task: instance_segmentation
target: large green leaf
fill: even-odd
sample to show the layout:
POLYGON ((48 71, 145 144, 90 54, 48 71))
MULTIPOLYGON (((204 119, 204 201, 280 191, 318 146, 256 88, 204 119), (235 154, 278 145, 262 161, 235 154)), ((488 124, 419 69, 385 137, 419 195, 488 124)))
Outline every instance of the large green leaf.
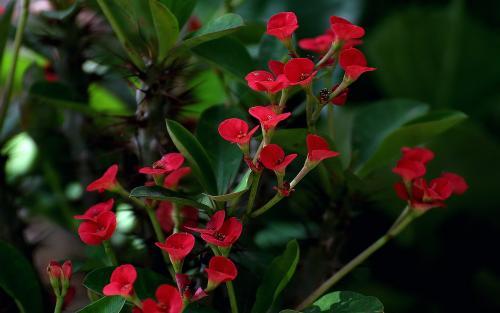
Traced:
POLYGON ((20 312, 25 313, 35 313, 42 312, 42 305, 41 292, 37 276, 29 261, 18 251, 5 243, 0 242, 0 262, 1 266, 0 275, 0 287, 11 297, 15 300, 20 312))
POLYGON ((245 115, 242 110, 236 107, 215 106, 204 111, 200 118, 196 132, 196 136, 200 142, 209 143, 204 147, 212 163, 217 181, 218 194, 225 194, 238 173, 242 158, 242 153, 236 145, 228 142, 221 138, 218 132, 218 125, 224 120, 231 117, 244 119, 245 115))
POLYGON ((181 0, 183 1, 175 0, 160 0, 163 4, 169 8, 171 12, 175 15, 178 21, 179 29, 186 23, 190 16, 196 5, 197 0, 181 0))
MULTIPOLYGON (((186 129, 182 125, 175 121, 166 119, 166 123, 168 132, 174 144, 187 160, 191 168, 193 173, 198 179, 201 185, 208 194, 217 194, 217 183, 213 169, 207 153, 198 140, 186 129)), ((206 142, 208 145, 210 142, 206 142)))
POLYGON ((239 41, 233 38, 227 37, 210 41, 199 45, 192 49, 195 54, 210 62, 212 64, 232 74, 242 82, 244 82, 244 78, 247 74, 255 69, 254 63, 246 47, 239 41))
POLYGON ((257 291, 256 300, 252 308, 252 313, 262 313, 267 312, 279 295, 289 282, 295 272, 299 259, 299 246, 296 240, 293 240, 288 243, 284 253, 273 260, 263 277, 263 279, 257 291))
POLYGON ((145 198, 162 201, 169 201, 178 204, 182 206, 191 206, 206 211, 211 209, 211 208, 191 198, 184 194, 172 191, 161 187, 155 186, 140 186, 133 189, 130 193, 130 197, 141 198, 145 198))
POLYGON ((372 156, 362 166, 357 172, 361 177, 365 176, 375 169, 392 161, 394 157, 400 153, 400 149, 404 146, 413 146, 422 144, 427 142, 434 137, 442 133, 466 119, 467 117, 464 113, 456 111, 442 111, 431 113, 421 118, 416 119, 386 136, 372 156))
POLYGON ((156 0, 149 0, 150 4, 151 13, 156 32, 156 34, 158 41, 158 46, 157 61, 160 62, 164 60, 167 56, 169 51, 175 44, 178 38, 179 34, 179 25, 177 20, 174 14, 164 5, 156 0))
POLYGON ((3 13, 0 17, 0 67, 1 67, 3 59, 3 54, 8 38, 11 27, 11 20, 13 12, 14 6, 15 1, 10 1, 6 7, 5 6, 5 10, 3 13))
POLYGON ((208 41, 214 40, 221 37, 225 36, 235 31, 244 26, 243 18, 236 14, 230 13, 221 16, 211 21, 206 25, 199 30, 193 37, 188 39, 183 42, 182 48, 192 48, 201 44, 208 41))
POLYGON ((118 296, 114 296, 110 297, 104 297, 88 305, 77 312, 80 313, 119 313, 122 309, 126 301, 124 297, 118 296))
MULTIPOLYGON (((156 288, 161 284, 171 283, 171 281, 165 277, 151 270, 142 268, 136 268, 137 272, 137 279, 134 284, 134 288, 139 298, 143 299, 154 296, 156 288)), ((96 293, 102 294, 102 290, 105 285, 108 284, 112 273, 115 267, 106 267, 102 268, 99 268, 92 271, 85 276, 83 284, 86 288, 91 290, 96 293)))
POLYGON ((383 305, 377 298, 370 296, 365 296, 358 293, 347 291, 337 291, 325 295, 315 302, 311 307, 304 310, 303 313, 383 313, 384 309, 383 305))

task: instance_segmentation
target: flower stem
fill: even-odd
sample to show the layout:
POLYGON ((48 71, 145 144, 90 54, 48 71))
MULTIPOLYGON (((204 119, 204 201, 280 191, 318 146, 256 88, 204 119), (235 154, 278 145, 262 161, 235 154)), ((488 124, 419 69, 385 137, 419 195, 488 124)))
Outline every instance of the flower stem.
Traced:
POLYGON ((334 54, 337 49, 338 45, 336 43, 332 43, 332 44, 327 52, 318 62, 315 66, 317 68, 319 67, 330 59, 330 57, 334 54))
POLYGON ((111 264, 111 265, 116 266, 118 265, 117 259, 115 254, 108 240, 104 240, 106 241, 103 241, 103 246, 106 254, 111 264))
POLYGON ((23 39, 24 32, 26 27, 29 11, 30 0, 23 0, 20 16, 18 22, 17 29, 14 41, 14 47, 13 58, 11 62, 11 67, 8 74, 2 97, 0 104, 0 132, 3 128, 3 125, 5 120, 10 103, 15 76, 18 60, 20 50, 23 39))
POLYGON ((370 257, 373 253, 377 251, 389 241, 396 236, 410 224, 418 215, 413 211, 408 211, 404 210, 402 214, 402 219, 385 234, 358 255, 322 284, 307 297, 296 309, 300 311, 309 306, 345 276, 360 264, 370 257))
POLYGON ((181 224, 180 208, 178 204, 176 203, 172 203, 172 209, 173 207, 172 214, 172 219, 174 223, 173 233, 177 233, 179 232, 182 225, 181 224))
POLYGON ((328 105, 327 117, 327 121, 328 131, 333 141, 334 139, 335 141, 335 137, 334 118, 334 106, 332 105, 328 105))
POLYGON ((305 91, 307 92, 306 105, 306 111, 307 125, 309 132, 313 133, 315 132, 314 117, 315 108, 314 105, 315 104, 314 99, 315 98, 310 87, 305 91))
POLYGON ((253 178, 249 196, 248 200, 246 213, 249 214, 250 214, 253 208, 260 181, 261 175, 261 173, 253 173, 254 177, 253 178))
POLYGON ((257 210, 253 212, 250 216, 254 218, 264 213, 274 206, 277 203, 284 197, 278 192, 279 193, 276 193, 274 197, 261 207, 257 210))
POLYGON ((230 303, 231 311, 231 313, 238 313, 238 307, 234 289, 232 282, 233 281, 228 281, 227 283, 226 281, 226 286, 230 303))
POLYGON ((54 313, 61 313, 64 302, 64 297, 61 295, 57 296, 56 297, 56 303, 54 309, 54 313))

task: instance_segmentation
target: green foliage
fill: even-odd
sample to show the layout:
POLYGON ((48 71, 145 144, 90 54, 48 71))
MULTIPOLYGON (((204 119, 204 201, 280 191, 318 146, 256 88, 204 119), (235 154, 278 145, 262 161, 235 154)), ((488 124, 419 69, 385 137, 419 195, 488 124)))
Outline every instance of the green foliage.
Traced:
POLYGON ((77 312, 80 313, 117 313, 121 311, 126 301, 123 297, 119 296, 114 296, 110 297, 104 297, 88 305, 77 312))
POLYGON ((161 63, 167 56, 169 51, 175 44, 178 38, 179 34, 179 25, 177 20, 173 13, 164 5, 156 0, 149 0, 149 4, 151 8, 151 13, 156 32, 156 34, 158 41, 158 49, 157 62, 161 63))
POLYGON ((169 8, 169 10, 176 16, 180 29, 187 22, 189 18, 197 3, 197 0, 185 0, 181 1, 175 0, 160 0, 162 4, 169 8))
POLYGON ((153 199, 151 200, 168 201, 178 204, 182 206, 191 206, 197 208, 201 210, 211 210, 211 208, 202 203, 199 202, 194 199, 195 197, 191 196, 181 193, 172 191, 158 186, 140 186, 134 188, 130 193, 130 197, 153 199))
POLYGON ((289 282, 295 272, 299 259, 299 246, 296 240, 293 240, 288 243, 286 248, 282 255, 279 256, 274 259, 264 274, 262 283, 257 290, 256 300, 252 308, 252 313, 260 313, 267 312, 272 305, 289 282))
POLYGON ((365 296, 358 293, 347 291, 337 291, 325 295, 315 302, 311 307, 304 310, 303 313, 383 313, 384 309, 383 305, 377 298, 370 296, 365 296))
POLYGON ((28 260, 17 250, 3 242, 0 242, 0 263, 2 268, 0 271, 0 286, 8 295, 14 299, 21 313, 35 313, 42 312, 42 302, 40 286, 39 285, 37 275, 28 260))
POLYGON ((10 1, 6 7, 4 12, 0 17, 0 69, 3 62, 3 55, 6 44, 8 39, 9 33, 11 29, 11 20, 14 9, 14 7, 15 1, 10 1))

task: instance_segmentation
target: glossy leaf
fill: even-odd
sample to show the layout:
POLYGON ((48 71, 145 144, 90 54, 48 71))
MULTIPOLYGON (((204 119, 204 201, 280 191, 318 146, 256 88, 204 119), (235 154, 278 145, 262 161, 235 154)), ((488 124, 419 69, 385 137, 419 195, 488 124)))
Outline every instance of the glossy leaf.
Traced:
POLYGON ((384 306, 377 298, 370 296, 365 296, 358 293, 347 291, 337 291, 325 295, 318 300, 310 307, 302 311, 305 313, 384 313, 384 306))
POLYGON ((118 296, 114 296, 110 297, 104 297, 88 305, 77 312, 80 313, 117 313, 121 311, 126 301, 124 297, 118 296))
MULTIPOLYGON (((137 279, 134 284, 134 288, 139 298, 143 299, 149 297, 154 297, 154 294, 159 284, 171 283, 169 279, 149 269, 139 268, 136 267, 137 273, 137 279)), ((112 273, 115 267, 105 267, 96 269, 86 275, 84 279, 83 285, 87 288, 98 294, 102 294, 102 290, 105 285, 108 284, 112 273)))
POLYGON ((235 31, 244 26, 243 19, 238 14, 228 13, 217 18, 213 20, 206 25, 201 28, 193 37, 186 40, 184 42, 182 45, 183 48, 192 48, 201 44, 208 41, 214 40, 221 37, 225 36, 235 31))
POLYGON ((179 34, 179 25, 177 20, 174 14, 164 5, 156 0, 149 0, 150 4, 151 13, 156 32, 156 36, 158 40, 158 44, 157 61, 160 62, 166 58, 170 49, 174 46, 178 38, 179 34))
POLYGON ((174 144, 178 150, 187 160, 191 168, 193 173, 198 179, 201 185, 208 194, 217 194, 217 183, 213 169, 207 153, 199 141, 186 129, 182 125, 175 121, 167 119, 166 123, 168 132, 174 144))
POLYGON ((182 28, 183 26, 188 20, 196 5, 197 1, 195 0, 181 0, 183 1, 175 0, 160 0, 162 4, 169 8, 170 12, 172 12, 176 17, 178 22, 179 28, 182 28))
POLYGON ((0 275, 0 287, 7 294, 15 300, 20 312, 25 313, 35 313, 42 312, 42 301, 40 288, 37 275, 30 263, 20 252, 6 243, 0 242, 0 262, 1 266, 0 275))
POLYGON ((242 153, 237 145, 228 142, 221 138, 218 132, 218 125, 225 119, 234 117, 244 119, 245 115, 241 109, 235 107, 215 106, 204 111, 200 117, 196 133, 199 142, 208 143, 205 148, 213 167, 217 181, 217 186, 218 194, 225 194, 234 180, 238 172, 242 159, 242 153))
POLYGON ((427 142, 436 136, 442 133, 468 118, 464 113, 456 111, 442 111, 440 112, 434 112, 415 120, 392 132, 386 136, 379 146, 376 151, 364 165, 358 170, 358 174, 362 177, 367 175, 373 170, 389 162, 400 153, 401 146, 416 146, 427 142))
POLYGON ((263 276, 263 280, 257 291, 255 302, 252 308, 252 313, 259 313, 266 312, 271 306, 289 282, 295 272, 299 259, 299 246, 296 240, 293 240, 288 243, 284 253, 273 260, 266 272, 263 276))
POLYGON ((0 68, 3 63, 3 55, 6 44, 8 40, 9 33, 11 28, 11 20, 14 8, 15 1, 10 1, 6 7, 4 12, 0 17, 0 68))
POLYGON ((195 200, 188 198, 187 195, 172 191, 161 187, 155 186, 140 186, 133 189, 130 193, 130 197, 141 198, 145 198, 162 201, 167 201, 172 202, 178 204, 182 206, 190 206, 207 211, 205 210, 211 210, 211 208, 195 200))

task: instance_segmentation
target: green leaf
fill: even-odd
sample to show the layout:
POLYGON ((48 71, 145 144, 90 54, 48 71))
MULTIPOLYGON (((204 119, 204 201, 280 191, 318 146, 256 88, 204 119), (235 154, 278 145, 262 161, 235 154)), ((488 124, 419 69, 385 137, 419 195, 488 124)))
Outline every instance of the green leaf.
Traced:
POLYGON ((235 31, 244 26, 243 18, 236 14, 230 13, 221 16, 211 21, 206 25, 199 30, 193 37, 186 40, 182 43, 182 48, 192 48, 201 44, 208 41, 214 40, 221 37, 225 36, 235 31))
POLYGON ((283 310, 278 313, 301 313, 301 312, 289 309, 285 309, 287 310, 283 310))
POLYGON ((175 0, 160 0, 176 17, 178 21, 179 28, 182 28, 183 26, 188 20, 196 5, 197 0, 181 0, 183 1, 175 0))
POLYGON ((42 11, 41 14, 45 17, 52 19, 59 20, 63 20, 76 13, 80 5, 80 1, 75 1, 74 3, 70 5, 66 8, 61 10, 47 11, 42 11))
POLYGON ((178 38, 179 34, 179 25, 177 20, 174 14, 164 5, 156 0, 149 0, 151 12, 152 17, 156 32, 156 36, 158 40, 158 46, 157 61, 160 62, 164 60, 167 56, 169 51, 175 44, 178 38))
MULTIPOLYGON (((171 283, 171 281, 165 277, 149 269, 139 268, 136 267, 137 273, 137 279, 134 285, 134 289, 138 296, 138 297, 142 299, 150 297, 154 297, 155 292, 157 287, 162 284, 171 283)), ((87 288, 98 294, 102 294, 103 287, 108 284, 112 273, 115 267, 105 267, 96 269, 87 274, 84 279, 83 285, 87 288)))
POLYGON ((370 296, 365 296, 358 293, 347 291, 337 291, 325 295, 315 302, 311 307, 304 310, 303 313, 383 313, 384 309, 383 305, 377 298, 370 296))
POLYGON ((233 38, 225 37, 210 41, 199 45, 192 49, 195 54, 223 70, 224 70, 233 75, 242 82, 244 82, 244 77, 250 72, 255 69, 254 63, 246 47, 239 41, 233 38))
POLYGON ((11 297, 15 300, 17 306, 22 313, 35 313, 42 312, 42 305, 41 292, 37 275, 28 260, 17 250, 6 243, 0 242, 0 262, 1 266, 0 275, 0 287, 11 297))
POLYGON ((169 190, 158 186, 140 186, 133 189, 130 193, 130 197, 141 198, 146 198, 156 200, 165 201, 169 201, 178 204, 182 206, 191 206, 202 210, 209 211, 211 210, 211 208, 199 202, 188 197, 187 195, 169 190))
POLYGON ((239 170, 242 158, 242 153, 237 145, 228 142, 221 138, 218 132, 218 125, 224 120, 231 117, 244 119, 245 115, 241 109, 235 107, 215 106, 204 111, 200 118, 196 132, 196 136, 200 142, 209 143, 204 147, 209 157, 213 167, 217 181, 217 186, 218 194, 225 194, 234 180, 239 170))
POLYGON ((464 113, 456 111, 441 111, 431 113, 421 118, 416 119, 386 136, 370 159, 358 170, 358 175, 362 177, 366 176, 373 170, 393 160, 400 152, 401 147, 406 146, 413 146, 422 144, 427 142, 434 137, 442 133, 468 118, 464 113))
POLYGON ((142 69, 144 68, 144 63, 141 56, 139 48, 140 46, 137 41, 136 34, 132 30, 131 24, 135 21, 131 21, 131 16, 125 11, 126 3, 122 0, 97 0, 97 1, 103 12, 117 36, 120 42, 129 56, 132 62, 138 67, 142 69))
POLYGON ((179 151, 187 160, 191 168, 193 173, 198 179, 201 185, 208 194, 217 194, 217 183, 212 166, 206 151, 197 139, 186 129, 182 125, 175 121, 167 119, 166 122, 168 132, 174 144, 179 151))
POLYGON ((262 313, 267 312, 279 295, 289 282, 295 272, 299 259, 299 246, 296 240, 292 240, 288 244, 283 254, 274 259, 264 275, 263 280, 257 291, 256 300, 252 308, 252 313, 262 313))
POLYGON ((121 311, 126 301, 124 297, 118 296, 114 296, 110 297, 104 297, 96 301, 77 311, 79 313, 117 313, 121 311))
POLYGON ((0 17, 0 68, 3 63, 3 55, 6 44, 8 40, 9 33, 11 28, 11 20, 13 12, 14 6, 15 1, 10 1, 6 7, 4 12, 0 17))

